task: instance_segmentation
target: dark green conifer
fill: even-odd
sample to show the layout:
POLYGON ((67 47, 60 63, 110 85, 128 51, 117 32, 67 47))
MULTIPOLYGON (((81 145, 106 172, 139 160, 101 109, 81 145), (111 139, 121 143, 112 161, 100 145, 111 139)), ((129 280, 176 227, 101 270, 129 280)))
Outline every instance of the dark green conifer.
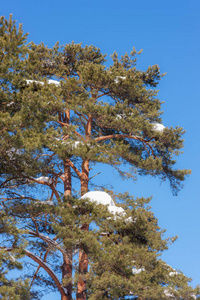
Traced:
MULTIPOLYGON (((179 190, 182 182, 189 171, 176 169, 175 156, 179 155, 183 145, 182 128, 168 128, 161 125, 161 103, 157 96, 156 86, 162 76, 157 65, 150 67, 145 71, 141 71, 136 68, 138 54, 134 48, 130 56, 126 54, 119 59, 115 52, 112 57, 114 63, 109 67, 105 66, 105 57, 98 48, 74 43, 60 47, 57 43, 51 50, 43 45, 27 44, 21 28, 17 30, 13 21, 1 18, 0 37, 0 83, 0 107, 1 157, 0 161, 1 177, 1 200, 2 214, 8 218, 6 228, 3 224, 1 233, 13 237, 5 239, 1 249, 6 263, 18 268, 17 253, 30 258, 38 264, 38 268, 30 270, 27 275, 30 279, 28 288, 27 282, 16 281, 11 292, 16 291, 18 283, 21 289, 19 293, 29 293, 26 299, 36 299, 30 292, 30 287, 38 286, 47 290, 58 289, 62 300, 81 299, 192 299, 200 292, 188 286, 188 279, 164 263, 159 256, 167 247, 169 241, 162 238, 162 232, 158 226, 157 220, 147 206, 149 199, 135 199, 127 195, 113 195, 117 205, 123 206, 124 212, 117 216, 112 214, 105 205, 98 205, 80 197, 88 191, 91 177, 90 168, 99 163, 108 164, 116 168, 123 177, 134 177, 134 174, 158 176, 163 180, 168 179, 175 194, 179 190), (80 193, 74 193, 72 184, 77 178, 80 183, 80 193), (16 257, 16 264, 9 259, 9 253, 16 257), (124 165, 130 166, 133 170, 124 172, 124 165)), ((4 296, 4 288, 0 286, 0 294, 4 296)), ((2 274, 5 286, 7 278, 2 274)))

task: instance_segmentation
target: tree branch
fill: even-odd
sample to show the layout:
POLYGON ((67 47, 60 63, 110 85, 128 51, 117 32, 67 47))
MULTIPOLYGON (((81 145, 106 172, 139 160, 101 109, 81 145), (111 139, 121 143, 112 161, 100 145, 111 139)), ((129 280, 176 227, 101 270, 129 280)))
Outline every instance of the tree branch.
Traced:
POLYGON ((56 189, 52 183, 50 186, 50 187, 52 190, 52 191, 55 195, 59 203, 63 203, 62 202, 59 195, 58 191, 56 189))
MULTIPOLYGON (((36 278, 37 274, 39 271, 41 267, 40 265, 39 265, 35 273, 34 272, 33 278, 30 284, 30 286, 32 286, 34 281, 36 278)), ((46 259, 49 252, 48 248, 44 256, 44 261, 46 264, 46 259)))
POLYGON ((30 230, 29 229, 28 234, 34 235, 32 236, 38 237, 40 238, 48 244, 53 245, 51 246, 55 247, 55 249, 59 250, 62 254, 67 255, 67 253, 56 241, 51 239, 47 236, 45 236, 45 235, 38 232, 37 232, 30 230))
MULTIPOLYGON (((51 278, 52 278, 61 294, 61 296, 66 296, 66 294, 65 290, 62 286, 59 280, 56 275, 50 267, 40 258, 31 252, 26 249, 24 249, 25 254, 39 264, 48 274, 51 278)), ((10 251, 14 250, 14 248, 8 247, 0 247, 0 249, 4 249, 6 251, 10 251)))
POLYGON ((76 167, 73 163, 72 161, 68 160, 68 162, 69 164, 76 173, 80 179, 82 178, 82 174, 76 167))
POLYGON ((145 141, 143 139, 137 136, 125 134, 112 134, 114 135, 103 136, 93 139, 97 142, 102 141, 110 139, 125 138, 133 139, 141 141, 145 141))
POLYGON ((110 92, 105 92, 98 96, 94 98, 96 100, 101 97, 106 96, 104 95, 108 95, 112 92, 108 91, 110 92))
MULTIPOLYGON (((57 120, 58 123, 63 126, 69 126, 69 124, 67 123, 62 122, 57 120)), ((74 131, 75 134, 82 139, 83 139, 82 135, 80 134, 76 131, 74 131)))
POLYGON ((143 145, 148 154, 150 155, 150 154, 147 148, 146 147, 147 144, 148 146, 151 150, 152 154, 154 157, 155 159, 155 156, 152 146, 146 141, 142 138, 138 136, 136 136, 129 134, 130 135, 126 134, 112 134, 114 135, 103 136, 93 139, 97 142, 98 142, 110 139, 125 138, 130 139, 134 139, 139 141, 142 142, 143 145))

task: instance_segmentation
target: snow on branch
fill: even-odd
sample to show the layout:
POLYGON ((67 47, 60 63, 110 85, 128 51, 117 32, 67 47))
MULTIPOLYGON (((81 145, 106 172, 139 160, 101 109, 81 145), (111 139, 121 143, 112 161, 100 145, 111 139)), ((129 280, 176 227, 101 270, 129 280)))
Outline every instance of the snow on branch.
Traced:
POLYGON ((125 212, 123 208, 122 207, 112 206, 108 206, 108 211, 114 215, 119 215, 124 216, 125 214, 125 212))
POLYGON ((162 124, 158 123, 154 122, 156 123, 153 123, 153 130, 159 132, 163 132, 165 128, 166 127, 162 124))
POLYGON ((132 273, 135 275, 139 274, 143 271, 145 271, 145 268, 144 267, 140 268, 133 267, 132 269, 132 273))
POLYGON ((116 76, 116 79, 115 77, 114 81, 117 85, 121 80, 125 80, 127 78, 124 76, 116 76))
POLYGON ((52 178, 43 176, 36 178, 32 178, 35 180, 42 183, 47 183, 52 184, 53 182, 52 178))
POLYGON ((113 200, 109 194, 105 192, 101 191, 90 191, 83 195, 80 199, 89 199, 89 201, 94 202, 96 202, 98 204, 108 205, 111 206, 115 206, 115 204, 113 200))
MULTIPOLYGON (((125 210, 121 207, 116 206, 113 200, 109 194, 105 192, 101 191, 90 191, 83 195, 80 199, 87 199, 92 202, 97 202, 95 203, 109 206, 107 208, 110 213, 114 215, 114 216, 115 221, 117 217, 125 217, 126 215, 126 214, 125 210)), ((132 217, 130 217, 126 219, 126 222, 128 222, 132 221, 132 217)))
POLYGON ((39 238, 46 242, 46 243, 51 245, 56 249, 60 251, 65 255, 67 255, 67 251, 65 251, 65 249, 61 247, 61 245, 54 240, 43 234, 38 232, 32 231, 34 230, 29 230, 28 232, 29 234, 39 238))
MULTIPOLYGON (((27 84, 36 83, 37 84, 44 85, 45 83, 41 81, 33 80, 26 80, 28 79, 25 80, 27 84)), ((48 85, 49 84, 53 84, 57 86, 60 86, 60 82, 56 80, 47 80, 48 85)))
POLYGON ((54 205, 53 201, 49 200, 45 200, 47 201, 36 201, 35 204, 36 207, 43 205, 48 205, 53 206, 54 205))
POLYGON ((15 149, 13 146, 12 148, 6 151, 6 152, 11 160, 12 158, 13 160, 13 155, 19 155, 23 152, 19 149, 15 149))
POLYGON ((6 107, 12 106, 14 103, 14 101, 12 101, 6 105, 8 106, 6 107))

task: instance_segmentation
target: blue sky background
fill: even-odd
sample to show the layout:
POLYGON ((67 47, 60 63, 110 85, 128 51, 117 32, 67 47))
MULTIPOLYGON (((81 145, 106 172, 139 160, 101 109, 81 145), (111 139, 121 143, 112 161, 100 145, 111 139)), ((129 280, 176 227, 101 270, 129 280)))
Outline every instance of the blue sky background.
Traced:
MULTIPOLYGON (((0 14, 8 18, 9 14, 13 12, 13 18, 19 23, 23 23, 24 32, 29 32, 28 40, 37 43, 43 42, 50 47, 58 41, 63 44, 75 41, 75 43, 92 44, 100 48, 103 53, 110 55, 115 51, 120 55, 131 51, 134 45, 138 51, 143 48, 143 52, 138 58, 138 68, 146 70, 149 65, 158 64, 162 72, 168 72, 159 85, 159 99, 166 102, 163 105, 163 125, 168 126, 181 126, 187 131, 184 137, 185 141, 184 154, 178 158, 178 167, 192 169, 192 175, 187 178, 183 190, 176 196, 172 195, 168 182, 160 183, 157 179, 141 177, 134 183, 120 180, 115 172, 109 169, 101 173, 96 180, 103 183, 110 183, 117 192, 129 191, 133 196, 143 196, 147 197, 153 195, 153 199, 151 203, 152 209, 159 221, 160 228, 167 228, 166 236, 179 235, 178 239, 163 256, 164 260, 173 267, 182 270, 186 276, 193 278, 192 285, 200 284, 200 230, 199 226, 200 198, 200 190, 199 131, 200 99, 199 95, 200 67, 200 17, 200 0, 170 0, 166 1, 154 0, 142 0, 138 1, 132 0, 104 0, 100 1, 90 0, 80 1, 56 0, 36 0, 32 1, 22 0, 0 0, 0 14)), ((54 295, 42 299, 55 299, 54 295)))

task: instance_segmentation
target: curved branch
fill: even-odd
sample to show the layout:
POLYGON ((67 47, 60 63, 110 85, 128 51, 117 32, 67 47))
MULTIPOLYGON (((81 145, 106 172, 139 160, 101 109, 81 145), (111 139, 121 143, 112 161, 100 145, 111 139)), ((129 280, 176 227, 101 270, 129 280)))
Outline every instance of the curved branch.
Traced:
POLYGON ((27 180, 35 182, 39 184, 45 185, 51 188, 52 191, 55 195, 59 203, 61 203, 60 197, 59 194, 56 189, 54 185, 54 183, 50 182, 49 182, 38 180, 34 178, 30 178, 27 180))
MULTIPOLYGON (((36 278, 37 274, 39 271, 41 267, 40 265, 39 265, 36 271, 33 276, 33 278, 30 284, 30 286, 32 286, 34 281, 36 278)), ((44 262, 46 262, 46 259, 49 252, 49 250, 47 250, 44 256, 44 262)))
MULTIPOLYGON (((67 123, 62 122, 57 120, 57 124, 58 123, 63 126, 69 126, 69 124, 67 123)), ((74 131, 75 134, 82 139, 83 139, 82 135, 80 134, 76 131, 74 131)))
MULTIPOLYGON (((61 296, 66 296, 66 294, 65 290, 62 286, 59 280, 54 272, 42 259, 31 252, 25 249, 24 249, 26 256, 30 257, 32 259, 42 267, 48 274, 51 278, 52 278, 61 294, 61 296)), ((14 250, 14 248, 6 247, 0 247, 0 249, 4 249, 6 251, 10 251, 14 250)))
POLYGON ((51 239, 47 236, 45 236, 45 235, 38 232, 37 232, 30 230, 29 229, 28 234, 30 234, 36 237, 40 238, 48 244, 50 244, 56 248, 57 250, 61 251, 62 254, 67 255, 67 253, 56 241, 51 239))
POLYGON ((148 153, 149 154, 150 154, 148 150, 145 145, 148 145, 151 150, 152 154, 154 157, 155 159, 155 156, 152 146, 146 141, 142 138, 138 136, 136 136, 129 134, 130 135, 126 134, 112 134, 114 135, 103 136, 93 139, 97 142, 98 142, 110 139, 125 138, 130 139, 134 139, 139 141, 142 142, 142 143, 144 147, 148 153))
POLYGON ((97 142, 102 141, 110 139, 125 138, 133 139, 137 140, 142 141, 143 139, 137 136, 125 134, 112 134, 114 135, 103 136, 93 139, 97 142))
POLYGON ((58 192, 52 183, 50 186, 50 187, 52 191, 55 195, 59 203, 63 203, 62 202, 61 200, 58 192))
POLYGON ((82 174, 76 167, 73 163, 72 161, 68 160, 67 160, 72 169, 73 169, 80 179, 82 178, 82 174))
POLYGON ((112 92, 108 91, 110 92, 105 92, 95 97, 94 99, 97 100, 97 99, 106 95, 108 95, 112 92))
POLYGON ((52 184, 46 181, 38 180, 34 178, 30 177, 32 178, 28 178, 29 181, 32 181, 39 184, 45 185, 50 187, 51 185, 52 184))

